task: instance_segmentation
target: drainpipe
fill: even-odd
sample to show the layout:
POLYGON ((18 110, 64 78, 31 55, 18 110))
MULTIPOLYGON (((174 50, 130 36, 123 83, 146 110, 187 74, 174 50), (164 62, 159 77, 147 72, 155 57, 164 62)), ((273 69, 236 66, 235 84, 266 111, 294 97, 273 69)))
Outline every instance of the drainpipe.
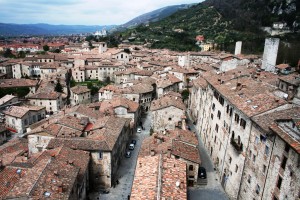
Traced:
POLYGON ((247 146, 245 158, 243 166, 242 173, 240 181, 239 188, 238 192, 237 199, 239 199, 240 193, 241 192, 242 180, 245 169, 246 159, 247 161, 247 156, 246 156, 248 152, 249 148, 249 146, 251 135, 253 125, 252 123, 254 122, 251 122, 251 125, 249 135, 248 144, 247 146))
MULTIPOLYGON (((233 115, 234 117, 233 110, 233 106, 232 109, 232 116, 229 118, 231 118, 230 121, 230 130, 228 134, 229 136, 226 143, 226 146, 223 159, 222 163, 221 174, 220 179, 222 179, 223 170, 224 170, 225 159, 229 143, 230 143, 231 134, 230 131, 232 131, 233 115)), ((230 110, 229 108, 229 112, 230 114, 230 110)), ((225 188, 224 189, 225 191, 225 188)))
POLYGON ((271 152, 270 157, 268 164, 268 167, 266 173, 266 178, 265 179, 263 188, 262 193, 261 199, 263 199, 265 187, 268 176, 268 172, 270 167, 270 164, 273 153, 275 143, 276 139, 276 135, 274 135, 274 138, 271 152))

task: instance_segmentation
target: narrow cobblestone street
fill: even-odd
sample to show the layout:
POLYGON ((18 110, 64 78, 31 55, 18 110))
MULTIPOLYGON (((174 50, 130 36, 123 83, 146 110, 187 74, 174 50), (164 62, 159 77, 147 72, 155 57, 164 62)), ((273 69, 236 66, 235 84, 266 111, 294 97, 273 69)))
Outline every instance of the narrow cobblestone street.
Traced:
MULTIPOLYGON (((228 198, 221 185, 219 181, 211 159, 199 135, 200 134, 197 134, 199 145, 200 156, 202 164, 201 165, 206 169, 207 175, 207 181, 208 181, 207 185, 203 186, 199 186, 189 187, 188 190, 188 199, 191 200, 228 200, 228 198)), ((191 131, 196 132, 194 125, 192 124, 190 120, 188 120, 188 125, 191 129, 191 131)))
MULTIPOLYGON (((98 199, 105 200, 127 200, 129 195, 130 195, 134 176, 137 159, 140 148, 142 143, 145 138, 149 136, 151 125, 151 121, 150 114, 146 114, 142 119, 143 125, 145 129, 140 133, 135 133, 131 139, 132 139, 133 139, 137 141, 135 148, 131 153, 132 153, 130 158, 127 158, 124 156, 119 167, 118 174, 119 180, 118 178, 119 183, 114 187, 110 188, 108 194, 104 194, 103 192, 98 193, 94 193, 90 195, 90 199, 94 200, 98 199)), ((131 140, 128 142, 129 144, 131 140)))

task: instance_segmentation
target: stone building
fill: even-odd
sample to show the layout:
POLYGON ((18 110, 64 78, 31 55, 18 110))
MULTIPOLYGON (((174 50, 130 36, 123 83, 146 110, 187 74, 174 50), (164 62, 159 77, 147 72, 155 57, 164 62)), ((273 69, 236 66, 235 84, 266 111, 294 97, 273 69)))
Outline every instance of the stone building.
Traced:
POLYGON ((151 115, 152 119, 152 127, 154 131, 160 131, 171 130, 175 129, 176 126, 180 126, 180 125, 185 118, 185 113, 186 109, 185 105, 182 100, 180 94, 176 95, 172 94, 167 94, 163 96, 156 100, 152 101, 150 109, 152 111, 151 115))
POLYGON ((262 66, 261 68, 267 71, 275 72, 275 68, 277 59, 277 55, 279 46, 280 39, 278 38, 267 38, 265 41, 264 51, 263 56, 262 66))
POLYGON ((90 180, 92 189, 107 188, 111 187, 117 179, 116 174, 121 158, 125 152, 127 142, 132 132, 130 125, 130 119, 120 118, 112 116, 101 117, 93 121, 86 117, 79 117, 75 113, 76 117, 68 115, 54 118, 50 123, 46 121, 33 129, 31 131, 28 135, 29 149, 30 154, 48 149, 56 148, 61 146, 68 147, 75 150, 79 150, 88 151, 90 154, 91 163, 90 170, 90 180))
MULTIPOLYGON (((189 112, 195 123, 201 137, 213 160, 223 187, 231 199, 237 199, 242 192, 240 189, 241 185, 235 183, 240 183, 247 178, 243 176, 245 169, 245 164, 248 160, 247 154, 251 146, 252 136, 253 132, 258 132, 262 131, 253 122, 252 118, 266 112, 273 112, 277 110, 286 109, 288 106, 287 102, 274 94, 276 87, 273 74, 265 72, 262 78, 255 75, 255 69, 239 67, 224 74, 217 74, 213 72, 206 73, 201 77, 193 81, 194 85, 192 89, 189 105, 189 112)), ((257 140, 261 140, 264 138, 259 136, 257 140)), ((258 177, 260 175, 252 175, 258 177)), ((254 159, 257 159, 256 154, 254 159)))
POLYGON ((299 135, 299 128, 300 108, 290 106, 290 108, 280 110, 256 116, 252 118, 254 125, 252 129, 248 152, 247 152, 244 172, 239 193, 239 197, 242 199, 251 199, 255 198, 270 199, 295 199, 299 198, 299 182, 300 172, 299 167, 300 153, 298 148, 300 144, 299 135))
POLYGON ((81 86, 77 85, 77 86, 71 88, 71 98, 70 96, 71 101, 71 105, 76 105, 80 104, 89 103, 91 102, 91 93, 90 89, 89 89, 85 86, 81 86))
POLYGON ((31 157, 25 154, 23 155, 19 155, 10 165, 5 167, 0 173, 0 179, 1 183, 6 183, 6 186, 0 188, 0 198, 4 199, 74 199, 83 200, 87 198, 87 190, 89 186, 89 176, 88 169, 90 158, 88 153, 80 150, 73 150, 65 147, 61 147, 52 150, 43 152, 42 154, 38 154, 31 157))

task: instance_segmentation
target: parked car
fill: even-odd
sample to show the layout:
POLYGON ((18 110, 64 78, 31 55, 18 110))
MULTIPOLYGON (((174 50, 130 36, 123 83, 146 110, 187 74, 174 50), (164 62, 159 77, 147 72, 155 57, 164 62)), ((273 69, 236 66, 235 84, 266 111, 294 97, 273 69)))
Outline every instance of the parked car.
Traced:
POLYGON ((126 158, 130 158, 131 156, 131 152, 130 151, 126 151, 125 156, 126 158))
POLYGON ((199 167, 198 176, 198 177, 202 179, 206 179, 207 178, 206 169, 203 167, 199 167))
POLYGON ((132 141, 131 139, 131 144, 137 145, 136 144, 137 141, 133 139, 132 141))
POLYGON ((129 150, 134 150, 135 144, 132 144, 132 142, 129 146, 129 150))
POLYGON ((141 127, 138 127, 137 129, 137 133, 141 133, 142 130, 141 127))

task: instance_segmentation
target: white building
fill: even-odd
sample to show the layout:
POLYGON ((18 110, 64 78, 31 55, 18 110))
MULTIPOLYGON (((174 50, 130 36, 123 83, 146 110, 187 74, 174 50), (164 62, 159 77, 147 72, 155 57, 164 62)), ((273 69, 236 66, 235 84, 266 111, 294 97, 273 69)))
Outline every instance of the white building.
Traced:
POLYGON ((52 92, 41 92, 28 96, 27 99, 28 99, 30 104, 34 106, 42 106, 46 108, 47 115, 48 114, 52 114, 56 113, 62 109, 64 105, 62 98, 62 94, 54 91, 52 92))
POLYGON ((21 106, 12 106, 8 108, 3 112, 5 115, 5 122, 7 129, 13 132, 20 133, 20 134, 25 133, 28 126, 45 118, 46 112, 46 111, 45 107, 39 106, 27 106, 29 107, 21 106))

